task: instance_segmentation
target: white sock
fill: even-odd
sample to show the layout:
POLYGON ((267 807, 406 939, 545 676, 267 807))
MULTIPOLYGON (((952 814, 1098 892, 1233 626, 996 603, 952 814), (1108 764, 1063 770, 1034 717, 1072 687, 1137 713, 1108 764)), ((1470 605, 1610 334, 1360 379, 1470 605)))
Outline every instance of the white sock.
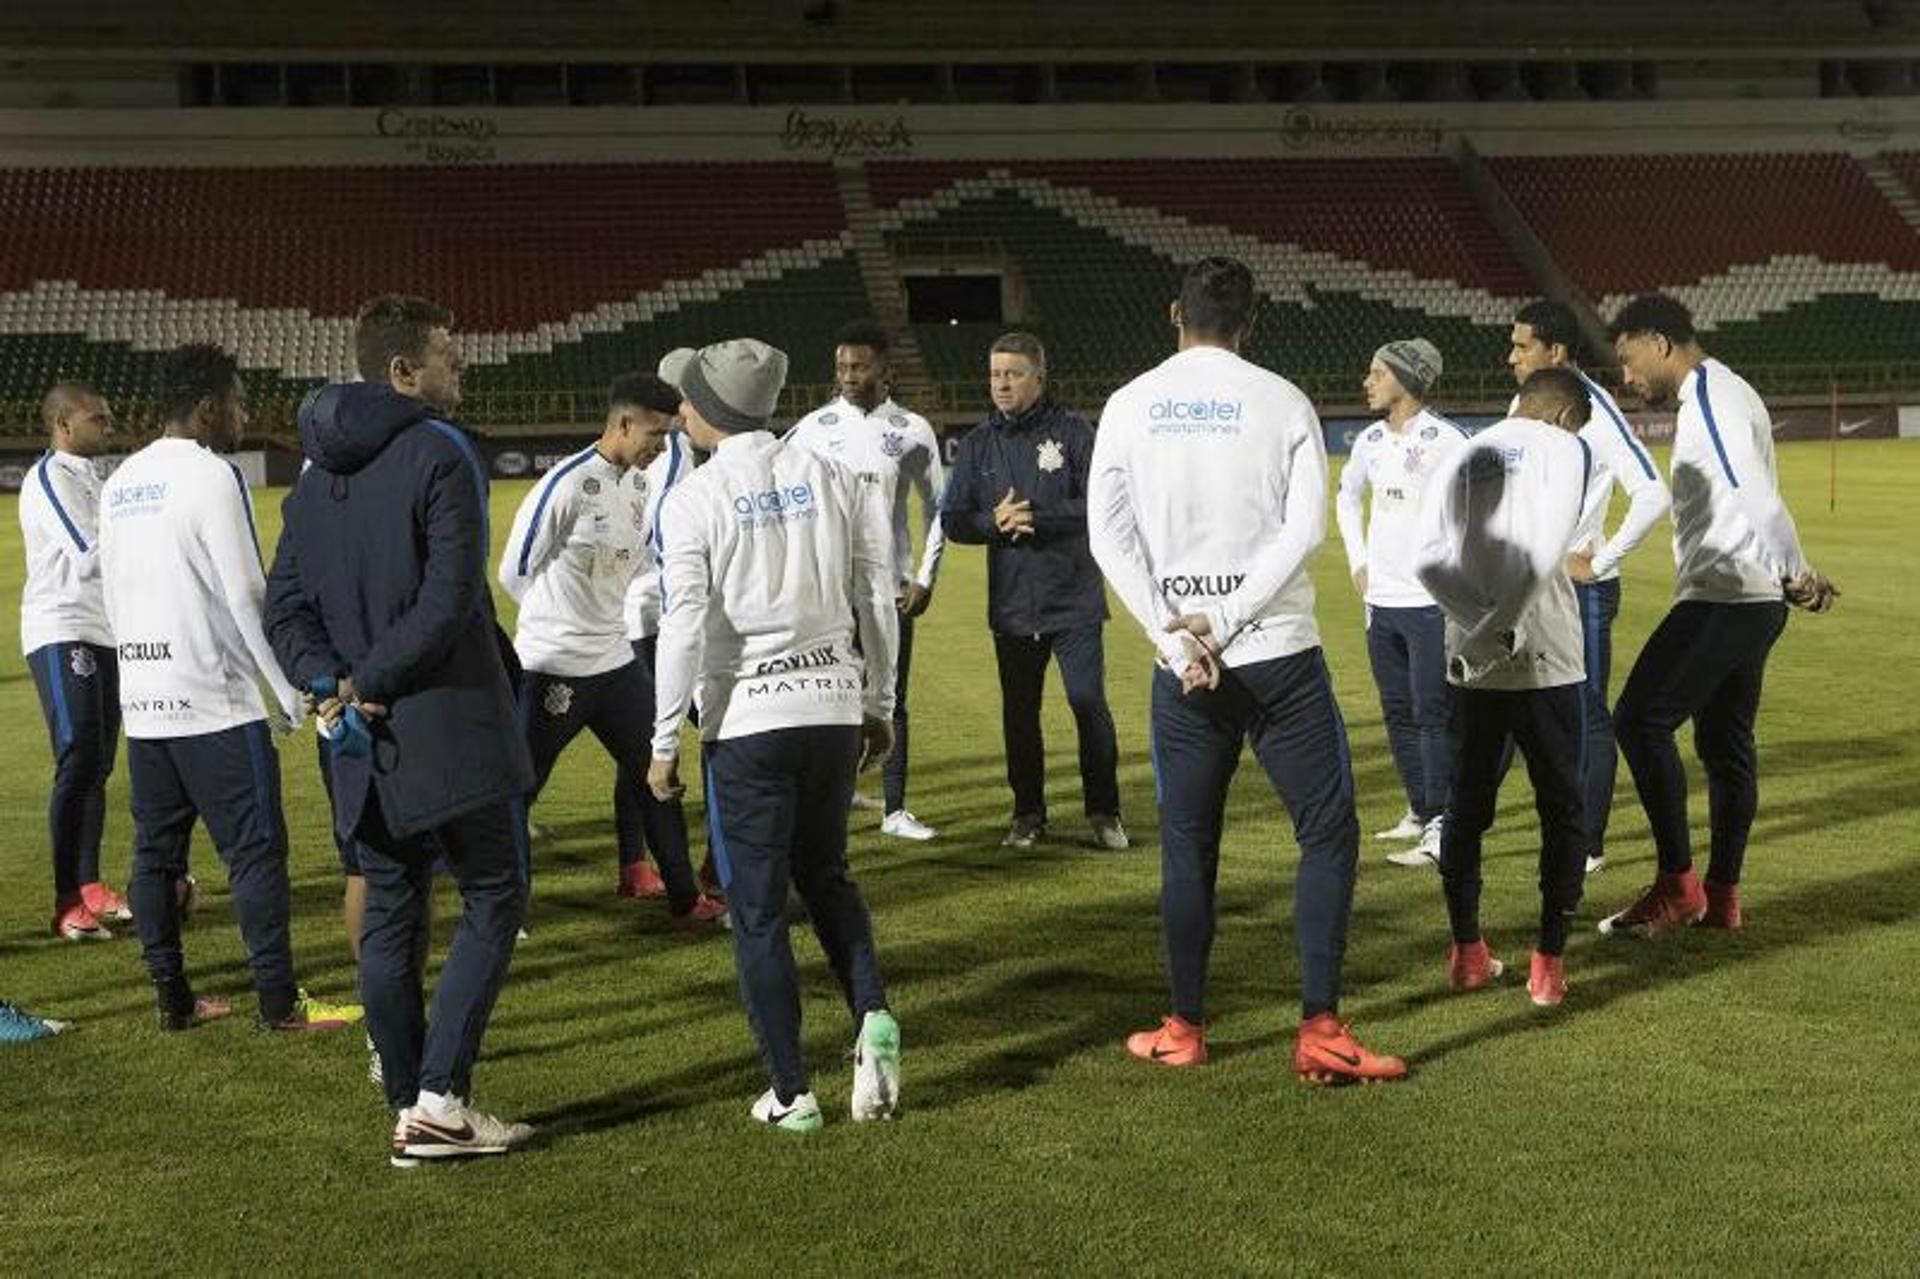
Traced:
POLYGON ((415 1109, 423 1113, 428 1119, 443 1120, 452 1118, 461 1105, 460 1099, 454 1096, 435 1093, 421 1089, 416 1100, 415 1109))

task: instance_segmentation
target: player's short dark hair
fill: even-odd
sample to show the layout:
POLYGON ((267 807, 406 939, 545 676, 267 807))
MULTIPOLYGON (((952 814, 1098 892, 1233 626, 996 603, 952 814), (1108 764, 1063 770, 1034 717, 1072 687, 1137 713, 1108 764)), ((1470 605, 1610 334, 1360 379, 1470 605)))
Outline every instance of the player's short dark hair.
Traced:
POLYGON ((1624 336, 1660 335, 1676 345, 1686 345, 1695 342, 1697 336, 1691 313, 1684 304, 1668 295, 1654 293, 1636 297, 1622 308, 1608 329, 1609 341, 1624 336))
POLYGON ((634 407, 650 410, 671 416, 678 413, 682 399, 680 391, 653 373, 643 372, 630 372, 616 377, 609 386, 608 396, 609 408, 634 407))
POLYGON ((1581 358, 1582 334, 1578 322, 1571 309, 1559 302, 1549 299, 1538 299, 1521 308, 1515 317, 1515 323, 1529 326, 1535 339, 1547 346, 1559 345, 1565 348, 1569 357, 1577 361, 1581 358))
POLYGON ((212 344, 196 343, 179 347, 162 358, 157 370, 153 405, 161 422, 180 422, 189 418, 198 404, 204 399, 223 400, 232 393, 238 372, 238 363, 232 355, 212 344))
POLYGON ((1534 371, 1519 387, 1519 397, 1522 402, 1552 409, 1555 417, 1561 409, 1572 408, 1575 427, 1585 426, 1591 417, 1591 400, 1586 385, 1570 368, 1550 367, 1534 371))
POLYGON ((835 347, 866 347, 884 359, 890 355, 890 341, 884 329, 872 320, 856 320, 843 325, 835 335, 835 347))
POLYGON ((101 398, 94 386, 86 382, 73 379, 63 379, 50 386, 41 401, 41 418, 48 430, 52 430, 58 418, 71 407, 79 405, 82 401, 93 398, 101 398))
POLYGON ((425 299, 395 294, 377 296, 364 304, 356 318, 354 336, 356 365, 361 377, 369 382, 386 383, 392 360, 397 356, 417 363, 424 360, 431 330, 451 326, 453 318, 451 311, 425 299))
POLYGON ((1251 323, 1257 295, 1252 272, 1243 262, 1231 257, 1209 256, 1195 263, 1186 273, 1180 289, 1179 302, 1182 323, 1188 330, 1214 337, 1229 337, 1243 331, 1251 323))

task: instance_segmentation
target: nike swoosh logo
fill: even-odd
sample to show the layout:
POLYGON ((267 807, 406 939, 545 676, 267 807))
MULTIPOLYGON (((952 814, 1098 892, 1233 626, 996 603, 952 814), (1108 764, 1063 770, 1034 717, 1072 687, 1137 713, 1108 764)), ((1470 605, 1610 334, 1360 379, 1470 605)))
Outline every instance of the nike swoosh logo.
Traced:
POLYGON ((1352 1069, 1358 1069, 1362 1063, 1359 1055, 1351 1056, 1335 1051, 1330 1048, 1322 1046, 1317 1051, 1329 1058, 1342 1063, 1352 1069))
POLYGON ((1169 1057, 1182 1050, 1178 1049, 1166 1049, 1156 1048, 1151 1051, 1150 1055, 1151 1059, 1158 1061, 1169 1057))
POLYGON ((1851 435, 1872 424, 1875 419, 1862 419, 1857 421, 1841 423, 1838 429, 1841 435, 1851 435))
POLYGON ((469 1123, 463 1123, 459 1129, 450 1128, 430 1121, 416 1118, 413 1122, 415 1127, 424 1130, 430 1134, 451 1141, 471 1141, 476 1134, 469 1123))
POLYGON ((776 1124, 797 1112, 797 1106, 783 1111, 770 1110, 768 1114, 767 1123, 776 1124))

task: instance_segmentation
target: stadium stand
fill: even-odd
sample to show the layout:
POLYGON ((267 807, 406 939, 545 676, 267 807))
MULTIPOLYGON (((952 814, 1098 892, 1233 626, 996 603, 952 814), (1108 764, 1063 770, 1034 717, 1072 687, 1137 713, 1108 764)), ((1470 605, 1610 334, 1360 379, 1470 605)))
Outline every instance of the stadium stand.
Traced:
MULTIPOLYGON (((1034 307, 1026 323, 1049 341, 1058 369, 1072 376, 1114 383, 1162 358, 1170 346, 1165 308, 1184 265, 1211 252, 1236 254, 1251 263, 1270 297, 1252 342, 1256 356, 1312 387, 1352 389, 1381 341, 1417 333, 1433 337, 1457 369, 1498 370, 1515 301, 1531 291, 1526 275, 1475 206, 1450 162, 1436 159, 1261 161, 1118 161, 985 166, 879 163, 868 166, 875 203, 897 251, 924 239, 959 237, 998 241, 1023 273, 1034 307)), ((939 378, 978 377, 979 334, 943 334, 938 326, 920 326, 919 337, 939 378)))
POLYGON ((1873 185, 1858 162, 1841 154, 1656 155, 1652 156, 1512 157, 1489 160, 1500 182, 1544 244, 1606 314, 1638 291, 1667 290, 1687 301, 1725 359, 1746 366, 1914 360, 1920 324, 1920 237, 1873 185))
MULTIPOLYGON (((841 188, 827 162, 419 167, 0 169, 0 420, 30 430, 37 396, 57 377, 83 376, 135 408, 156 353, 186 340, 216 340, 241 355, 267 432, 285 429, 298 396, 321 379, 351 375, 350 316, 363 298, 392 289, 432 295, 456 310, 468 368, 469 420, 479 428, 589 421, 606 380, 676 345, 752 331, 794 356, 793 412, 824 394, 833 327, 872 308, 841 188)), ((1252 264, 1268 295, 1251 352, 1322 398, 1352 400, 1372 349, 1388 338, 1424 334, 1446 353, 1445 402, 1490 401, 1503 393, 1508 319, 1534 286, 1447 158, 990 162, 868 161, 865 174, 880 232, 899 261, 937 260, 940 244, 989 245, 1027 307, 1009 320, 1049 341, 1057 383, 1086 406, 1170 349, 1165 307, 1184 265, 1208 253, 1234 253, 1252 264)), ((1914 369, 1920 321, 1920 236, 1855 160, 1840 154, 1491 157, 1488 166, 1548 251, 1605 314, 1634 292, 1665 288, 1686 299, 1712 333, 1712 348, 1745 369, 1804 368, 1823 390, 1831 368, 1914 369)), ((950 409, 977 408, 981 354, 997 323, 916 325, 928 369, 950 409)), ((1887 156, 1888 169, 1920 192, 1920 155, 1887 156)))
POLYGON ((216 340, 239 353, 259 397, 292 397, 324 378, 351 374, 350 319, 359 302, 380 291, 405 290, 440 299, 457 311, 472 394, 485 400, 490 421, 553 416, 535 394, 596 393, 612 376, 675 345, 721 332, 760 332, 817 368, 825 365, 832 321, 866 309, 831 171, 822 164, 695 165, 652 164, 430 169, 379 168, 0 170, 0 398, 35 397, 53 377, 84 374, 113 396, 138 390, 155 353, 187 340, 216 340), (714 200, 726 202, 726 217, 710 216, 714 200))

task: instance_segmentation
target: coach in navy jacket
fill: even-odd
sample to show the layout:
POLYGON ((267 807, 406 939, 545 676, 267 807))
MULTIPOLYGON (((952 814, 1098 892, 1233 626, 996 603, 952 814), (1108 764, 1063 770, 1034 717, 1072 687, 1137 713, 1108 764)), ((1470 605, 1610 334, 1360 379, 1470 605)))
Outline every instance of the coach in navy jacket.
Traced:
POLYGON ((532 786, 531 763, 515 725, 514 700, 488 586, 487 479, 478 452, 457 429, 433 418, 430 407, 383 385, 356 383, 323 387, 302 406, 298 427, 310 466, 285 502, 285 524, 268 589, 270 637, 284 670, 303 689, 319 676, 351 675, 361 699, 390 707, 389 719, 376 723, 372 756, 335 755, 335 829, 350 839, 372 789, 390 834, 409 836, 491 803, 520 799, 532 786))
POLYGON ((997 339, 990 351, 990 388, 996 408, 959 443, 941 506, 942 528, 949 542, 988 546, 988 613, 998 661, 1014 818, 1005 845, 1029 848, 1045 830, 1044 753, 1039 714, 1046 664, 1056 659, 1078 731, 1084 800, 1097 845, 1112 849, 1127 847, 1119 812, 1116 738, 1105 696, 1102 627, 1108 613, 1103 578, 1089 550, 1085 501, 1094 434, 1087 422, 1044 396, 1045 350, 1032 335, 1013 333, 997 339))

